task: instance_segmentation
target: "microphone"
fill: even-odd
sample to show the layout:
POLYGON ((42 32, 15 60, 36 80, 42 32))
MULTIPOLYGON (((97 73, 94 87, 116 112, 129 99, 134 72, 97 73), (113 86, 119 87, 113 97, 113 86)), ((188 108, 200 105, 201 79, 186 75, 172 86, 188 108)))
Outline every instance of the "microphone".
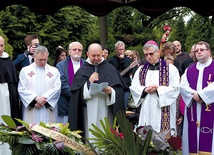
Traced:
POLYGON ((95 72, 97 72, 98 66, 98 62, 95 62, 94 66, 95 68, 95 72))

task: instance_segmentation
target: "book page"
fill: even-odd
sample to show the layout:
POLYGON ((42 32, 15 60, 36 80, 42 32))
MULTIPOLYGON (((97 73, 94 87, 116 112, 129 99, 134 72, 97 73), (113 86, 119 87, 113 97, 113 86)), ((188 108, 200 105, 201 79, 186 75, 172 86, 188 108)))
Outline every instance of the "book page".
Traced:
POLYGON ((101 91, 105 88, 107 88, 108 84, 108 82, 103 82, 99 84, 97 83, 91 83, 89 90, 90 95, 94 95, 98 93, 104 93, 101 91))

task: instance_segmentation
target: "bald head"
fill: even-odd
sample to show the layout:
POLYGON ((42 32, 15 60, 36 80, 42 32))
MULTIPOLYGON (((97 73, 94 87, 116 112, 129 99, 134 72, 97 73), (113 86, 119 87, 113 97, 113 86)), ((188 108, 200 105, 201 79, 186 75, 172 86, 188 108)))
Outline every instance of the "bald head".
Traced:
POLYGON ((100 44, 94 43, 92 44, 88 47, 88 50, 87 55, 90 60, 91 63, 94 64, 95 64, 96 61, 98 64, 102 61, 102 46, 100 44))
POLYGON ((181 54, 182 51, 181 50, 182 47, 180 42, 176 40, 174 41, 173 42, 174 46, 175 45, 176 56, 177 55, 181 54))
POLYGON ((95 50, 99 50, 102 51, 102 46, 101 45, 97 43, 92 43, 94 44, 89 45, 88 50, 88 52, 95 50))

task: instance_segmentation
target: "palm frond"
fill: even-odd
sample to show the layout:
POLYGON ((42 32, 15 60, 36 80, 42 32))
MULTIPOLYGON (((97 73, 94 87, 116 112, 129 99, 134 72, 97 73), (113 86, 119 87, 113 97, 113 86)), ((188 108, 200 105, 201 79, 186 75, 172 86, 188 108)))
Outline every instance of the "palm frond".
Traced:
POLYGON ((118 112, 114 121, 114 124, 112 129, 110 126, 107 118, 104 118, 104 123, 102 119, 100 121, 102 128, 103 129, 99 129, 96 125, 92 124, 93 129, 89 129, 89 130, 95 137, 96 138, 91 138, 88 140, 93 140, 93 145, 104 155, 116 154, 119 155, 146 155, 149 149, 149 145, 150 145, 152 131, 148 133, 148 137, 147 137, 144 142, 133 130, 133 126, 131 122, 127 119, 125 113, 121 112, 118 112), (120 133, 118 130, 119 127, 120 133))

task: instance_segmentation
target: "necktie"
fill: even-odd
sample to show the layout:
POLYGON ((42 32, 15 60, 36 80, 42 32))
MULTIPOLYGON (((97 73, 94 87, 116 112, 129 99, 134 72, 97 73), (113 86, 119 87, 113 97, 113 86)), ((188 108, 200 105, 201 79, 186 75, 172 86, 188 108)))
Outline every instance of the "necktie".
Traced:
POLYGON ((34 58, 32 58, 31 61, 32 64, 34 62, 34 58))

